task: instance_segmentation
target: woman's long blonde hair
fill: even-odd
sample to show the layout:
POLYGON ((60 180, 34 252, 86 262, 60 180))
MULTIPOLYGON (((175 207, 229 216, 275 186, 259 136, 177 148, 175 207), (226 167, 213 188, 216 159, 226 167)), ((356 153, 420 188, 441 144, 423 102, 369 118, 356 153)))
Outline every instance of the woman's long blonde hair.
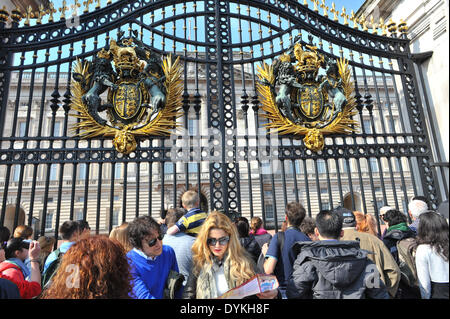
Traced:
POLYGON ((238 285, 243 283, 255 275, 254 268, 254 264, 248 256, 245 250, 241 245, 239 241, 236 227, 228 217, 222 213, 215 211, 210 213, 203 224, 195 242, 192 247, 194 271, 198 274, 203 267, 211 267, 213 262, 213 255, 209 248, 207 241, 211 229, 220 229, 226 232, 230 239, 228 246, 225 262, 229 262, 230 268, 230 279, 234 281, 238 285))
POLYGON ((121 243, 126 253, 130 251, 133 247, 132 247, 129 239, 128 228, 128 222, 127 224, 126 222, 121 225, 117 227, 112 230, 109 236, 110 239, 115 239, 121 243))

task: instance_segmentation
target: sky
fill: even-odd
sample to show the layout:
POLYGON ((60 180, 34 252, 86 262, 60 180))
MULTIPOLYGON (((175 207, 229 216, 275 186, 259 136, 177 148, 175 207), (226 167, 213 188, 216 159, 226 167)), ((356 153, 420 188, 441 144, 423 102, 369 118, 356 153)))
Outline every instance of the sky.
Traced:
MULTIPOLYGON (((231 18, 231 35, 233 44, 239 42, 241 36, 243 42, 249 41, 251 36, 254 40, 260 38, 258 31, 260 26, 255 23, 251 23, 247 21, 231 18), (243 31, 240 33, 237 32, 241 27, 243 31), (250 28, 253 32, 247 32, 250 28)), ((180 38, 189 37, 194 40, 196 36, 198 41, 205 41, 204 24, 204 18, 197 18, 198 29, 196 33, 193 31, 195 22, 193 17, 188 19, 179 19, 176 23, 176 31, 175 35, 180 38), (183 28, 184 24, 192 31, 185 33, 183 28)), ((344 5, 349 15, 352 10, 357 11, 364 2, 363 0, 335 0, 336 9, 341 11, 344 5)), ((163 42, 166 44, 165 51, 170 51, 174 44, 169 38, 163 39, 160 35, 154 34, 154 47, 163 42)), ((34 52, 30 51, 25 54, 25 64, 32 64, 34 52)), ((93 49, 94 38, 86 39, 86 52, 93 49)), ((50 60, 54 60, 59 47, 55 46, 49 50, 50 56, 50 60)), ((243 50, 249 52, 252 48, 255 56, 258 56, 261 48, 252 47, 243 48, 243 50)), ((37 63, 45 61, 45 52, 37 52, 37 63)), ((99 44, 98 48, 102 47, 106 44, 104 34, 97 38, 99 44)), ((144 39, 147 39, 146 44, 153 45, 148 40, 152 35, 150 31, 144 30, 144 39)), ((281 51, 278 37, 273 43, 275 52, 281 51)), ((74 54, 76 55, 81 52, 81 43, 74 44, 74 54)), ((165 25, 165 32, 170 34, 174 23, 170 22, 165 25)), ((69 46, 62 47, 62 58, 67 57, 69 52, 69 46)), ((62 0, 53 0, 52 2, 57 10, 61 7, 62 0)), ((183 3, 176 4, 177 14, 183 13, 183 3)), ((162 17, 162 12, 161 9, 154 11, 156 21, 162 17)), ((187 11, 193 11, 193 1, 186 1, 187 11)), ((175 50, 179 52, 184 49, 182 43, 177 43, 175 50)), ((270 30, 263 26, 262 29, 264 35, 263 38, 269 35, 270 30)), ((203 11, 202 1, 198 1, 197 11, 203 11)), ((247 13, 245 5, 241 5, 241 14, 246 15, 247 13)), ((69 17, 73 11, 72 9, 66 13, 66 21, 70 21, 69 17)), ((59 21, 60 12, 55 12, 54 17, 55 21, 59 21)), ((289 35, 285 34, 283 41, 287 47, 289 35)), ((15 64, 20 65, 20 56, 16 54, 15 64)), ((90 7, 92 12, 98 1, 94 0, 90 7)), ((165 18, 170 17, 172 11, 166 9, 165 18)), ((268 18, 268 12, 262 12, 261 19, 268 18)), ((288 24, 286 19, 282 19, 282 29, 288 24)), ((268 52, 269 42, 265 42, 264 52, 268 52)), ((326 0, 325 2, 329 8, 331 8, 332 0, 326 0)), ((250 16, 256 17, 256 9, 250 11, 250 16)), ((272 13, 272 24, 279 18, 272 13)), ((84 5, 76 11, 81 15, 83 13, 84 5)), ((236 10, 236 4, 232 3, 230 5, 231 10, 236 10)), ((67 0, 68 7, 74 3, 74 0, 67 0)), ((128 31, 128 25, 124 25, 121 30, 128 31)), ((143 16, 150 22, 150 14, 143 16)), ((205 51, 204 47, 197 47, 198 51, 205 51)), ((106 0, 101 0, 102 6, 106 6, 106 0)), ((309 8, 313 8, 312 2, 308 0, 309 4, 309 8)), ((332 19, 333 14, 330 11, 328 16, 332 19)), ((114 38, 116 32, 113 32, 110 37, 114 38)), ((189 52, 194 47, 186 47, 189 52)), ((156 28, 161 31, 162 25, 156 28)), ((42 20, 46 24, 47 17, 42 20)), ((302 4, 304 0, 297 0, 302 4)), ((344 22, 340 16, 340 23, 344 22)), ((114 3, 121 0, 113 0, 114 3)), ((320 14, 324 11, 320 8, 320 14)), ((70 28, 73 25, 67 24, 70 28)), ((140 29, 137 25, 134 28, 140 29)), ((79 4, 84 2, 79 0, 79 4)), ((34 24, 33 19, 31 24, 34 24)))

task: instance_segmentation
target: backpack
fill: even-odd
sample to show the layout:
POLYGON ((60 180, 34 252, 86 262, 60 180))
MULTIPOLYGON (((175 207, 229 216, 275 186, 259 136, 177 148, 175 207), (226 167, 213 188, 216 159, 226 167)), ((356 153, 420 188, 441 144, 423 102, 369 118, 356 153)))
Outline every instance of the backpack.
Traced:
POLYGON ((53 261, 50 264, 47 268, 45 272, 43 272, 41 280, 41 286, 44 290, 44 288, 48 288, 47 286, 50 284, 51 280, 59 267, 63 254, 61 253, 59 249, 58 249, 53 252, 56 254, 57 258, 53 261))
MULTIPOLYGON (((284 273, 284 268, 282 258, 282 251, 284 246, 285 234, 283 231, 279 231, 278 234, 278 240, 277 240, 279 256, 277 263, 275 267, 274 272, 275 276, 277 274, 284 273)), ((256 269, 258 273, 264 273, 264 265, 265 257, 263 253, 261 252, 258 259, 256 263, 256 269)))
MULTIPOLYGON (((274 270, 274 274, 276 275, 277 279, 281 273, 282 273, 284 278, 284 271, 283 258, 282 256, 285 239, 285 232, 283 231, 279 231, 278 234, 277 242, 278 246, 279 256, 277 263, 274 270)), ((286 281, 289 278, 285 278, 286 281)))
POLYGON ((418 281, 416 268, 415 263, 415 253, 416 247, 414 238, 410 237, 398 241, 396 244, 398 255, 399 266, 401 273, 401 280, 406 286, 411 288, 418 287, 418 281))
POLYGON ((165 286, 163 294, 163 298, 166 299, 175 299, 175 293, 180 289, 183 287, 184 277, 184 275, 173 270, 170 270, 165 286))

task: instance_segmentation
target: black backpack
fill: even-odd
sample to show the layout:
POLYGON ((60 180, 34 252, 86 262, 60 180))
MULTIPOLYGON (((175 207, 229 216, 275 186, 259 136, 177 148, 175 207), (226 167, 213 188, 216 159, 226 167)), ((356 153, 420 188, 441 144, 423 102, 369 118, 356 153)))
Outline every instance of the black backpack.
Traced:
MULTIPOLYGON (((284 272, 284 267, 282 253, 283 255, 283 250, 285 239, 285 232, 283 231, 279 231, 278 234, 277 240, 279 255, 274 271, 274 275, 279 279, 281 274, 283 278, 285 277, 284 272)), ((285 278, 286 281, 289 278, 285 278)))
POLYGON ((48 286, 59 267, 60 265, 61 259, 63 255, 60 251, 59 249, 58 249, 53 252, 56 254, 57 258, 53 261, 50 264, 47 268, 45 272, 43 272, 41 280, 41 285, 42 289, 49 288, 46 286, 48 286))

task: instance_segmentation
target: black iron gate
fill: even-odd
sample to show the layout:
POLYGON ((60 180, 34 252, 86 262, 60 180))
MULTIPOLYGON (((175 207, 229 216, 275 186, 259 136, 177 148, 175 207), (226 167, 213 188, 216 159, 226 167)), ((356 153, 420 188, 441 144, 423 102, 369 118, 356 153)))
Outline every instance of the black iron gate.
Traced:
POLYGON ((437 188, 432 156, 414 69, 404 25, 381 25, 367 33, 365 21, 360 24, 343 11, 338 22, 339 12, 333 10, 334 19, 321 15, 316 2, 283 0, 243 1, 198 0, 184 2, 178 1, 128 0, 114 2, 110 1, 84 2, 84 11, 75 6, 38 14, 32 20, 30 13, 0 11, 0 210, 0 224, 13 228, 20 224, 34 225, 37 234, 56 233, 60 224, 67 219, 86 219, 98 233, 108 232, 115 226, 142 214, 158 217, 161 210, 178 205, 183 191, 194 188, 200 193, 204 209, 248 216, 261 216, 268 225, 278 229, 286 204, 293 200, 302 202, 311 216, 321 209, 342 205, 368 213, 377 213, 381 206, 388 205, 406 211, 408 201, 413 195, 424 194, 434 208, 449 192, 437 188), (77 59, 89 59, 117 35, 119 30, 129 34, 137 30, 143 42, 162 54, 179 56, 184 65, 183 116, 179 120, 185 130, 176 136, 139 139, 137 150, 126 157, 115 151, 109 139, 80 140, 68 132, 75 119, 70 116, 72 69, 77 59), (295 36, 303 43, 316 45, 324 55, 347 58, 352 70, 360 127, 355 134, 326 137, 324 150, 316 153, 306 148, 301 140, 293 137, 268 135, 264 127, 257 91, 257 67, 264 61, 270 63, 293 43, 295 36))

